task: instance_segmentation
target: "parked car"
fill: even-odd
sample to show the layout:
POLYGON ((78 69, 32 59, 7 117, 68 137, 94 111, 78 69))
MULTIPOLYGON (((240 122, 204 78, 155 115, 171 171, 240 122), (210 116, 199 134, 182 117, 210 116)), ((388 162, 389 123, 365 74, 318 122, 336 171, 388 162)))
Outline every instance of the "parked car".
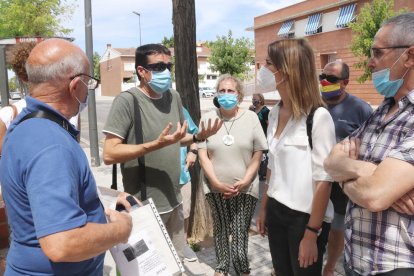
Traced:
POLYGON ((10 99, 14 100, 18 100, 21 99, 21 93, 18 91, 10 91, 9 93, 10 99))
POLYGON ((214 97, 215 93, 215 89, 214 88, 206 87, 200 87, 199 93, 200 95, 200 97, 205 98, 210 97, 214 97))

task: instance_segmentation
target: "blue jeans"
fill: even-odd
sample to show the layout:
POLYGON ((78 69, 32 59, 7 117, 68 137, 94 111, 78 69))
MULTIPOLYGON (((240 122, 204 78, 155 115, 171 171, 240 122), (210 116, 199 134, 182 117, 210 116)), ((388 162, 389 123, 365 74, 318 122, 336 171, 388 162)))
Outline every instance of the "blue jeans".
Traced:
POLYGON ((291 209, 272 198, 269 197, 267 206, 266 223, 268 230, 269 245, 272 258, 272 262, 277 276, 310 276, 321 275, 323 256, 328 239, 330 224, 324 222, 322 225, 322 232, 317 239, 318 255, 318 261, 306 268, 300 268, 298 258, 299 246, 304 234, 310 215, 302 212, 291 209))
MULTIPOLYGON (((401 269, 396 269, 388 272, 377 274, 375 275, 388 276, 410 276, 414 275, 414 269, 412 268, 399 268, 401 269)), ((354 271, 345 264, 344 263, 344 268, 346 275, 347 276, 362 276, 362 275, 354 271)))

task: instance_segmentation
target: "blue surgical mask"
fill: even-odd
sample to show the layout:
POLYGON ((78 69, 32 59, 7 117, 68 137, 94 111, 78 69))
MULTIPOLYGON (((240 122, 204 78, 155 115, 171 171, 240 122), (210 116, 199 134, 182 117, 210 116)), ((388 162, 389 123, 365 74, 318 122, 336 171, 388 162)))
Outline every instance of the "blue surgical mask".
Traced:
POLYGON ((153 91, 161 95, 167 91, 171 88, 171 82, 172 84, 171 78, 171 74, 169 70, 165 68, 165 70, 161 72, 151 71, 152 76, 151 81, 147 83, 153 91))
POLYGON ((402 55, 394 62, 394 64, 389 68, 388 68, 375 72, 372 73, 372 80, 375 87, 379 94, 380 94, 387 98, 392 97, 395 95, 402 85, 404 81, 404 78, 408 71, 408 68, 407 70, 401 78, 393 81, 390 80, 390 71, 398 61, 402 55))
POLYGON ((238 99, 236 94, 225 93, 223 94, 219 94, 218 98, 218 102, 223 109, 228 110, 230 110, 234 108, 238 103, 238 99))
POLYGON ((78 113, 81 113, 88 105, 88 101, 89 93, 88 93, 84 102, 81 102, 76 96, 75 98, 79 103, 79 109, 78 113))

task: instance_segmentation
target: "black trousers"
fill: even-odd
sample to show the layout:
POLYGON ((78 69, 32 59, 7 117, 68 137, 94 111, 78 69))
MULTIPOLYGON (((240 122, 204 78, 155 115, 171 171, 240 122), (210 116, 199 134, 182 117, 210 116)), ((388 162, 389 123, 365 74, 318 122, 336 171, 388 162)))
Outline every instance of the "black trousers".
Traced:
POLYGON ((272 198, 268 197, 266 223, 268 230, 269 245, 272 258, 273 266, 277 276, 316 276, 321 275, 323 256, 328 239, 330 227, 330 224, 324 222, 322 226, 322 232, 317 239, 318 255, 318 259, 316 263, 306 268, 300 268, 298 258, 299 250, 299 246, 304 234, 310 215, 306 213, 301 212, 291 209, 272 198))

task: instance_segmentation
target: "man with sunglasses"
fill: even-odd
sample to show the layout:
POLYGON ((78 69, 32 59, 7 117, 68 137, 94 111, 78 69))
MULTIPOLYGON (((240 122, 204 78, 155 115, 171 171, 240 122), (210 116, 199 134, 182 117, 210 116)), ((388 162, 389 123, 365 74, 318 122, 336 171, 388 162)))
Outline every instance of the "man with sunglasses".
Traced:
POLYGON ((378 31, 375 36, 368 65, 372 71, 372 79, 377 92, 385 97, 383 102, 362 126, 343 141, 335 146, 325 161, 325 167, 331 176, 338 181, 350 200, 347 206, 345 224, 345 275, 414 275, 414 177, 414 97, 414 13, 405 13, 387 20, 378 31))
MULTIPOLYGON (((353 95, 346 92, 346 88, 349 81, 349 68, 347 64, 339 60, 327 64, 324 68, 322 73, 319 77, 320 82, 321 94, 333 119, 335 126, 336 140, 339 142, 348 137, 351 133, 362 125, 372 113, 372 108, 364 101, 353 95)), ((323 276, 333 276, 336 263, 339 257, 342 255, 344 246, 344 220, 346 205, 348 201, 348 197, 344 194, 337 183, 333 184, 331 194, 331 200, 334 206, 334 218, 331 224, 331 229, 329 235, 327 257, 327 261, 324 267, 323 276)))
POLYGON ((104 147, 104 162, 108 164, 121 163, 121 170, 123 177, 124 190, 141 198, 141 182, 145 184, 147 197, 152 198, 159 212, 177 252, 180 257, 184 257, 183 249, 186 244, 184 236, 184 216, 179 182, 180 176, 180 145, 188 145, 194 142, 202 141, 219 130, 222 123, 217 120, 206 128, 202 125, 196 135, 187 134, 187 127, 188 123, 184 120, 182 103, 178 92, 171 88, 171 52, 164 46, 160 44, 148 44, 136 48, 135 67, 140 83, 138 87, 133 89, 128 93, 121 93, 114 100, 103 131, 106 136, 104 147), (140 127, 143 138, 143 143, 137 143, 135 127, 140 127), (141 121, 139 126, 135 125, 136 112, 140 113, 141 121), (145 155, 145 164, 139 163, 137 158, 145 155), (139 103, 139 110, 135 111, 134 100, 139 103))
MULTIPOLYGON (((96 88, 97 82, 87 74, 90 65, 86 56, 81 49, 66 40, 58 39, 50 39, 36 45, 31 52, 26 63, 30 96, 26 97, 27 106, 12 123, 5 138, 0 165, 0 177, 4 199, 7 206, 8 219, 12 232, 12 239, 7 258, 7 265, 5 275, 102 275, 105 250, 127 240, 132 228, 131 216, 110 209, 106 211, 107 219, 97 193, 97 187, 86 156, 76 139, 78 132, 68 120, 79 112, 87 99, 88 89, 96 88)), ((127 208, 131 208, 124 193, 118 200, 127 208)))

